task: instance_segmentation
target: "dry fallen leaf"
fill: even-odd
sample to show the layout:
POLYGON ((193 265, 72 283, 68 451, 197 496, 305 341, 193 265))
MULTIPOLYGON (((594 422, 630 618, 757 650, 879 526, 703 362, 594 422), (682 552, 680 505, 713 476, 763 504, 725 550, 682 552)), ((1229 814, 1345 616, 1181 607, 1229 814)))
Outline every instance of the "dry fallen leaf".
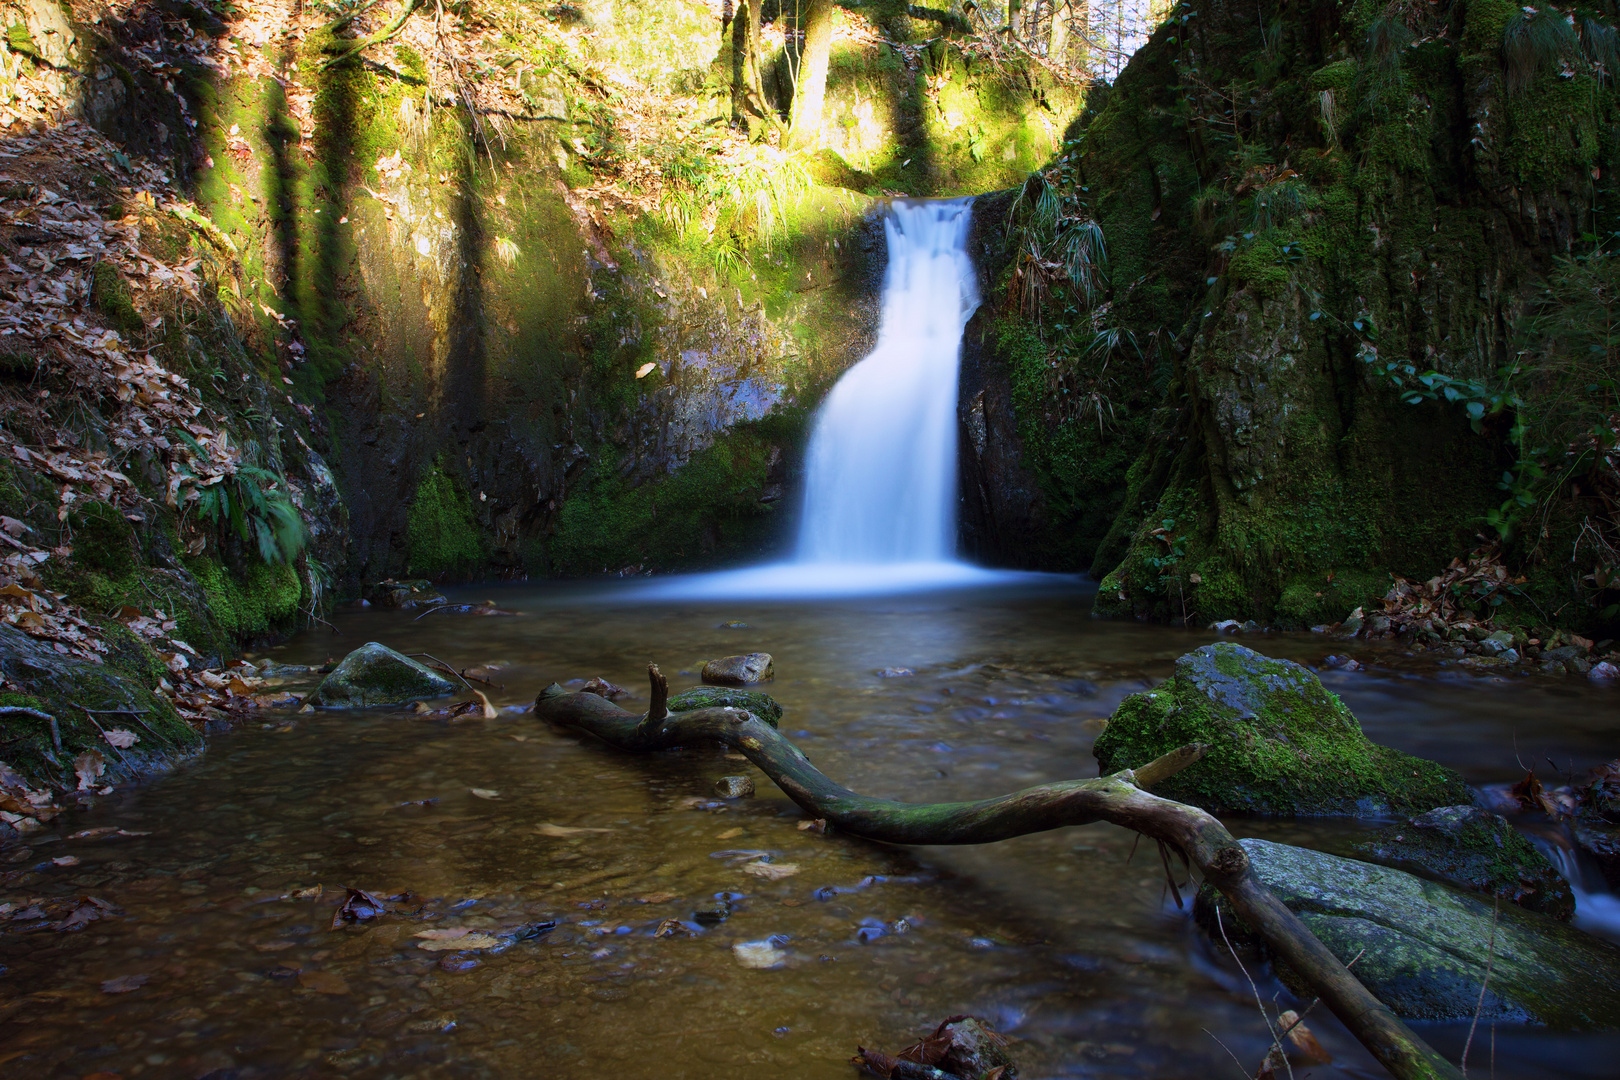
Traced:
POLYGON ((493 800, 499 798, 499 792, 493 789, 477 788, 469 788, 470 792, 474 795, 482 799, 493 800))
POLYGON ((800 868, 797 864, 791 863, 774 864, 761 861, 750 862, 740 867, 744 872, 768 881, 778 880, 795 875, 800 872, 800 868))
POLYGON ((98 752, 91 750, 78 755, 74 760, 75 774, 79 781, 77 790, 84 791, 94 789, 94 782, 105 772, 105 760, 98 752))
POLYGON ((743 835, 745 831, 741 828, 733 828, 718 834, 717 839, 722 840, 734 839, 743 835))
POLYGON ((418 941, 418 948, 429 952, 444 951, 473 951, 493 948, 505 944, 502 940, 484 933, 461 930, 430 930, 414 935, 425 940, 418 941))
POLYGON ((53 858, 51 861, 53 865, 60 867, 70 867, 78 865, 81 861, 78 857, 69 855, 53 858))
POLYGON ((146 974, 132 974, 103 981, 100 985, 103 992, 110 994, 119 994, 134 991, 148 982, 150 977, 146 974))
POLYGON ((319 971, 302 971, 297 978, 301 986, 321 994, 340 995, 349 993, 349 987, 343 978, 336 973, 319 971))
POLYGON ((112 729, 103 733, 105 740, 112 746, 119 749, 126 749, 133 746, 139 742, 139 737, 134 733, 124 729, 112 729))
POLYGON ((545 823, 536 827, 535 832, 539 835, 551 837, 566 837, 594 833, 609 833, 611 829, 582 827, 567 827, 549 823, 545 823))

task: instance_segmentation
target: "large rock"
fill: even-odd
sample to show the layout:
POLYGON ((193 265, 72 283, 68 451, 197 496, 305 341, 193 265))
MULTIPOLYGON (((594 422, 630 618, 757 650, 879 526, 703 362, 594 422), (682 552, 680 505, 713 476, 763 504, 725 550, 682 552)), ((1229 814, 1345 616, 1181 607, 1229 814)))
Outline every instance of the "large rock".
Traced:
POLYGON ((1429 811, 1402 824, 1387 828, 1354 846, 1357 853, 1368 860, 1415 871, 1462 888, 1491 895, 1560 920, 1569 920, 1575 912, 1575 899, 1568 882, 1538 849, 1501 817, 1474 806, 1452 806, 1429 811))
MULTIPOLYGON (((1620 947, 1511 904, 1494 904, 1399 870, 1256 839, 1241 840, 1259 877, 1343 963, 1355 960, 1353 971, 1366 987, 1404 1019, 1457 1022, 1474 1016, 1488 964, 1491 974, 1480 1015, 1482 1020, 1540 1024, 1565 1030, 1620 1027, 1620 947)), ((1214 935, 1214 911, 1219 908, 1227 935, 1234 941, 1250 935, 1223 900, 1206 886, 1196 904, 1199 919, 1214 935)), ((1279 963, 1278 977, 1302 994, 1310 993, 1295 974, 1279 963)))
POLYGON ((764 693, 724 687, 699 686, 670 697, 667 707, 670 712, 680 712, 712 707, 729 707, 742 708, 774 727, 783 715, 783 709, 774 699, 764 693))
POLYGON ((706 684, 728 686, 742 686, 771 679, 774 674, 773 658, 767 653, 751 653, 742 655, 730 656, 706 662, 701 672, 702 682, 706 684))
POLYGON ((1307 669, 1289 661, 1270 659, 1240 645, 1217 642, 1179 658, 1173 678, 1124 700, 1093 747, 1103 773, 1137 767, 1187 743, 1200 742, 1212 747, 1204 759, 1155 788, 1155 793, 1214 811, 1264 814, 1394 816, 1472 801, 1472 791, 1459 774, 1438 764, 1369 742, 1352 712, 1307 669))
POLYGON ((308 700, 312 705, 357 707, 402 704, 421 699, 445 696, 454 692, 456 686, 441 675, 415 660, 376 642, 370 642, 348 654, 321 683, 308 700))

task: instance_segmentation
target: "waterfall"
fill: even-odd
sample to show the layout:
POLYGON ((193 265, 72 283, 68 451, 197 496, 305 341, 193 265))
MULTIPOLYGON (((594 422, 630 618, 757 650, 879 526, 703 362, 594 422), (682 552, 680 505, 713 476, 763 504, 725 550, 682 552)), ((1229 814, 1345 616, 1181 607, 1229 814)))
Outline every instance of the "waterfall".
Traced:
POLYGON ((846 372, 830 392, 815 420, 806 460, 806 485, 797 550, 793 560, 732 571, 668 578, 631 589, 626 598, 721 600, 853 596, 1043 579, 1048 575, 986 570, 955 560, 955 505, 957 498, 957 394, 961 341, 966 322, 979 304, 975 269, 967 250, 972 198, 948 200, 895 200, 884 223, 889 252, 877 340, 871 353, 846 372))
POLYGON ((797 559, 802 564, 868 564, 941 562, 950 559, 955 548, 956 452, 958 368, 963 328, 979 302, 975 273, 966 245, 971 213, 971 199, 895 202, 885 223, 889 255, 876 348, 838 381, 817 416, 806 460, 806 487, 797 559))

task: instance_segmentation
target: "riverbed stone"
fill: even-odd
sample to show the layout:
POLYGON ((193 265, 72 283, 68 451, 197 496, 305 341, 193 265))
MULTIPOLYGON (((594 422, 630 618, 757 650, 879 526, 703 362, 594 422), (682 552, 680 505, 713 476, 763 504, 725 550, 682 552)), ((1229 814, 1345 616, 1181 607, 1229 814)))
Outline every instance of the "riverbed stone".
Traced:
POLYGON ((379 607, 408 610, 447 604, 447 598, 427 579, 388 579, 373 585, 366 590, 366 600, 379 607))
POLYGON ((720 658, 706 662, 701 671, 701 679, 704 684, 729 686, 743 686, 768 680, 774 676, 773 658, 767 653, 750 653, 720 658))
POLYGON ((668 700, 667 707, 670 712, 681 712, 704 708, 719 707, 742 708, 775 728, 783 715, 782 706, 766 693, 725 687, 698 686, 673 696, 668 700))
POLYGON ((422 699, 447 696, 457 689, 448 679, 417 661, 377 642, 370 642, 348 654, 320 684, 308 700, 310 704, 333 707, 361 707, 403 704, 422 699))
POLYGON ((1380 831, 1355 845, 1356 854, 1367 860, 1406 869, 1465 889, 1499 897, 1503 900, 1566 922, 1575 914, 1575 899, 1569 884, 1542 853, 1502 817, 1470 804, 1435 809, 1380 831))
POLYGON ((736 799, 753 797, 756 792, 755 783, 751 777, 739 775, 729 775, 720 778, 716 781, 715 790, 722 797, 728 799, 736 799))
POLYGON ((1472 801, 1472 790, 1455 770, 1368 741, 1352 713, 1310 670, 1290 661, 1268 658, 1236 643, 1222 642, 1200 648, 1178 659, 1173 677, 1153 689, 1130 696, 1120 705, 1093 747, 1103 774, 1136 767, 1189 743, 1204 743, 1211 748, 1201 761, 1156 786, 1154 793, 1219 812, 1295 815, 1347 814, 1366 817, 1408 815, 1472 801))
MULTIPOLYGON (((1480 1015, 1482 1020, 1545 1025, 1556 1029, 1584 1030, 1620 1027, 1620 947, 1547 917, 1510 904, 1499 904, 1399 870, 1258 839, 1241 840, 1257 875, 1343 963, 1356 962, 1353 970, 1368 990, 1408 1021, 1464 1021, 1474 1016, 1488 964, 1491 972, 1480 1015)), ((1206 886, 1195 903, 1197 917, 1223 949, 1214 914, 1218 907, 1222 925, 1232 942, 1255 939, 1220 896, 1206 886)), ((1296 974, 1279 962, 1277 975, 1298 993, 1310 993, 1296 974)))

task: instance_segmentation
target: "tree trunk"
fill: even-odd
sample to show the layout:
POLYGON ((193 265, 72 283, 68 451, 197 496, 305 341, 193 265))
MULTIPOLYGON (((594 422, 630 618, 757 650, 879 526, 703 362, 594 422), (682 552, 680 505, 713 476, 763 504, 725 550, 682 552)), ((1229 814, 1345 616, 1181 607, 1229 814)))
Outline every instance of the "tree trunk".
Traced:
POLYGON ((827 73, 829 67, 832 32, 833 6, 831 0, 807 0, 801 26, 804 36, 804 43, 797 70, 791 118, 790 145, 796 149, 813 150, 819 148, 827 73))
POLYGON ((1069 43, 1070 0, 1057 0, 1052 9, 1050 36, 1048 46, 1047 57, 1053 63, 1067 67, 1071 63, 1068 55, 1069 43))
POLYGON ((1400 1080, 1460 1080, 1461 1073, 1430 1047, 1364 987, 1252 871, 1246 852, 1216 818, 1198 808, 1159 798, 1144 791, 1197 761, 1208 748, 1188 745, 1142 767, 1095 779, 1043 784, 994 799, 960 803, 912 804, 865 797, 830 780, 772 725, 739 708, 720 707, 666 714, 667 680, 650 664, 651 709, 639 717, 594 694, 565 692, 553 683, 535 699, 535 717, 563 726, 578 728, 621 750, 647 752, 716 742, 742 753, 803 810, 852 835, 894 844, 977 844, 1094 821, 1109 821, 1175 847, 1228 899, 1236 913, 1311 987, 1373 1056, 1400 1080))
POLYGON ((739 0, 732 22, 732 119, 752 132, 757 130, 761 122, 770 122, 769 107, 764 98, 761 69, 760 24, 761 0, 739 0))

